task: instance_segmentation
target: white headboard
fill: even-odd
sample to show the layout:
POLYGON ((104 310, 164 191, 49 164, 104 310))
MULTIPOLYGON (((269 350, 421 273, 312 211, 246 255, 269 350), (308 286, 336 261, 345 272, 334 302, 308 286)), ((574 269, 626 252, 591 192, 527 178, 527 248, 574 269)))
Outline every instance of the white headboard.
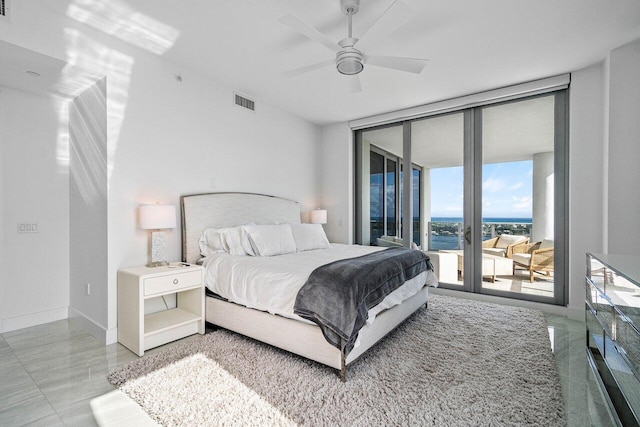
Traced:
POLYGON ((204 229, 211 227, 218 228, 247 224, 252 222, 258 224, 289 223, 300 223, 300 206, 298 202, 271 196, 248 193, 210 193, 181 196, 180 200, 182 221, 182 261, 190 263, 194 263, 201 258, 198 241, 204 229))

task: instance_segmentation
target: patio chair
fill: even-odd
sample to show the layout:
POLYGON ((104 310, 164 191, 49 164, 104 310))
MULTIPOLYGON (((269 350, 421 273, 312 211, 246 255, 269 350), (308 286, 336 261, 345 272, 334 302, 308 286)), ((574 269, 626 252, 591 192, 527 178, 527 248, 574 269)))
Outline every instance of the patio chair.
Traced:
POLYGON ((482 241, 482 251, 487 254, 511 258, 515 248, 521 245, 525 245, 529 243, 529 237, 525 236, 521 236, 502 234, 503 235, 482 241))
POLYGON ((376 239, 376 245, 382 247, 402 247, 403 245, 403 240, 400 238, 392 236, 390 236, 384 235, 376 239))
POLYGON ((554 269, 554 240, 546 239, 541 242, 523 245, 517 247, 512 255, 513 263, 513 274, 515 275, 516 268, 522 268, 529 271, 530 282, 534 283, 534 272, 545 272, 548 277, 554 269))

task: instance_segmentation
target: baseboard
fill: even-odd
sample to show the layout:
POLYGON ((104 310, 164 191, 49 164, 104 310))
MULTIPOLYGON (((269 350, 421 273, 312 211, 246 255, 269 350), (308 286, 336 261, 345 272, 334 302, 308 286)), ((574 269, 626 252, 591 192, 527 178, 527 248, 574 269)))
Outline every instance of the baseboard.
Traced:
POLYGON ((88 331, 105 345, 113 344, 117 342, 117 328, 108 329, 103 326, 93 319, 85 314, 72 307, 69 307, 69 318, 72 318, 80 323, 82 327, 88 331))
POLYGON ((60 307, 39 312, 26 314, 13 317, 0 319, 0 333, 3 333, 29 327, 43 324, 68 318, 68 311, 69 307, 60 307))
POLYGON ((510 298, 466 292, 441 288, 432 288, 430 291, 436 294, 444 295, 492 303, 536 309, 546 313, 557 315, 566 316, 573 320, 584 321, 584 311, 568 307, 522 300, 510 298))

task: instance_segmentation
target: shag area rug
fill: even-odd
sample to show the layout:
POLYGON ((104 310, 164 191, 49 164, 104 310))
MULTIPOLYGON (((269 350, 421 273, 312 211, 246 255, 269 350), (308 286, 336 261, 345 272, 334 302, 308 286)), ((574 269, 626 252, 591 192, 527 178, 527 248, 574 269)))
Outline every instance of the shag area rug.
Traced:
POLYGON ((421 309, 349 368, 346 383, 340 381, 335 370, 225 330, 218 330, 200 338, 139 359, 109 374, 108 380, 135 401, 157 422, 165 426, 192 425, 349 425, 353 426, 396 425, 477 426, 563 426, 565 422, 560 385, 544 317, 540 311, 435 295, 431 295, 428 309, 421 309))

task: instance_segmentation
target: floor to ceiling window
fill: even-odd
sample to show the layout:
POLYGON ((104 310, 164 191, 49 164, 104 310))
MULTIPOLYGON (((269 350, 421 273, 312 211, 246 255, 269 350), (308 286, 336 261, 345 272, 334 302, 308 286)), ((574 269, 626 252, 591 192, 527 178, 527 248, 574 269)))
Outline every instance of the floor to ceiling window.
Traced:
POLYGON ((504 102, 479 105, 443 114, 414 118, 389 125, 356 131, 356 242, 380 246, 415 245, 440 260, 441 287, 560 304, 564 304, 566 299, 564 260, 566 256, 565 235, 567 134, 567 90, 559 90, 504 102), (410 178, 402 176, 408 166, 412 171, 410 178), (404 187, 411 188, 410 194, 404 194, 404 187))
POLYGON ((546 95, 482 108, 482 175, 483 263, 488 264, 494 263, 494 273, 503 273, 491 281, 483 280, 482 287, 491 290, 554 297, 554 163, 555 95, 546 95), (502 271, 496 266, 502 262, 502 271))
MULTIPOLYGON (((369 225, 364 230, 360 230, 360 240, 365 244, 377 246, 395 246, 402 245, 403 221, 403 207, 401 202, 403 195, 403 188, 402 127, 395 126, 362 133, 363 145, 367 147, 363 152, 364 157, 368 159, 360 170, 361 179, 368 182, 368 193, 360 195, 364 205, 369 207, 360 212, 360 223, 369 225)), ((413 242, 417 245, 421 245, 421 187, 422 167, 417 164, 412 164, 412 196, 414 203, 412 223, 413 235, 413 242)))

